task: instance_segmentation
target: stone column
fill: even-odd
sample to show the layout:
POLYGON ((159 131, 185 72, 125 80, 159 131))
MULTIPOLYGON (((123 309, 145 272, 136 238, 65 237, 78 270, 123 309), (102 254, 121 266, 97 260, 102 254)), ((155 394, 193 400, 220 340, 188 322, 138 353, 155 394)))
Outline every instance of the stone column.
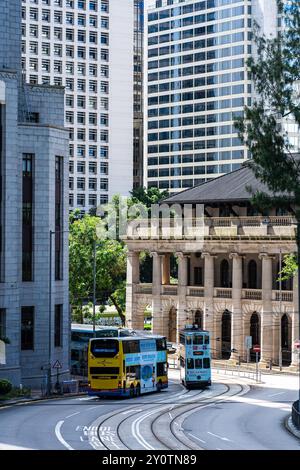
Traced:
POLYGON ((283 311, 279 313, 273 313, 272 318, 272 329, 273 333, 272 352, 272 358, 273 364, 278 364, 279 366, 279 348, 281 336, 281 319, 284 313, 284 311, 283 311))
POLYGON ((177 322, 177 331, 176 340, 179 344, 179 333, 180 329, 184 328, 186 322, 187 312, 186 296, 187 294, 187 279, 188 281, 187 264, 188 256, 181 253, 176 253, 178 260, 178 299, 177 322))
POLYGON ((269 364, 272 359, 273 353, 273 325, 272 302, 272 263, 273 257, 272 257, 266 253, 263 253, 258 256, 262 261, 262 301, 263 307, 261 317, 261 355, 260 362, 263 367, 269 364))
POLYGON ((290 367, 294 370, 298 370, 300 350, 296 349, 294 345, 296 340, 299 340, 299 316, 298 287, 299 289, 298 282, 298 273, 295 274, 293 281, 293 297, 294 311, 292 315, 292 339, 291 343, 292 351, 292 361, 290 367))
POLYGON ((204 302, 203 323, 203 328, 211 333, 211 339, 212 357, 217 358, 220 353, 221 345, 221 341, 215 342, 216 334, 214 322, 214 313, 213 309, 214 295, 214 259, 215 257, 208 253, 202 253, 202 257, 204 260, 204 302))
POLYGON ((239 356, 242 358, 244 355, 243 326, 242 323, 242 292, 243 280, 242 261, 243 257, 236 253, 230 254, 230 259, 232 259, 232 305, 231 328, 231 349, 237 352, 232 351, 231 354, 230 360, 237 361, 239 356))
POLYGON ((163 258, 162 275, 162 284, 165 285, 170 285, 170 254, 164 254, 163 258))
POLYGON ((152 287, 152 305, 153 311, 152 326, 152 330, 154 334, 162 334, 163 330, 162 306, 161 302, 162 282, 162 256, 156 252, 149 253, 153 259, 153 264, 152 287))
POLYGON ((126 290, 126 323, 127 327, 131 328, 136 329, 140 328, 139 321, 136 315, 137 309, 136 295, 137 293, 137 287, 139 283, 139 252, 129 251, 127 255, 127 267, 126 290))

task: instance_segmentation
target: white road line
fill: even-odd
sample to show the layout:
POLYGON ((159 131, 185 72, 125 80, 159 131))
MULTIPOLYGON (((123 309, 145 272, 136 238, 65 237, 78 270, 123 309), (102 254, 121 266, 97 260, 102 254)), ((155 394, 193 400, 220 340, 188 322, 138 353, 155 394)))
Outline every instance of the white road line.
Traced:
POLYGON ((229 441, 231 440, 225 437, 220 436, 216 434, 210 432, 206 432, 209 434, 215 437, 224 441, 232 442, 234 441, 229 441))
POLYGON ((67 417, 64 418, 67 419, 73 416, 80 414, 80 412, 76 412, 72 414, 67 416, 67 417))
POLYGON ((99 406, 103 406, 102 405, 98 405, 98 406, 91 407, 87 409, 87 411, 95 409, 99 407, 99 406))
POLYGON ((207 442, 201 439, 196 436, 195 437, 192 433, 188 433, 188 435, 189 435, 193 438, 199 441, 200 441, 200 442, 205 444, 207 442))
POLYGON ((90 401, 95 399, 92 397, 84 397, 82 398, 78 398, 79 401, 90 401))
POLYGON ((169 416, 171 420, 173 419, 171 413, 169 411, 169 416))
POLYGON ((56 425, 55 429, 55 433, 57 438, 61 443, 64 446, 69 450, 74 450, 63 438, 60 431, 61 428, 64 423, 64 421, 59 421, 56 425))
POLYGON ((287 393, 284 391, 284 392, 275 393, 275 394, 268 395, 269 397, 273 397, 287 393))

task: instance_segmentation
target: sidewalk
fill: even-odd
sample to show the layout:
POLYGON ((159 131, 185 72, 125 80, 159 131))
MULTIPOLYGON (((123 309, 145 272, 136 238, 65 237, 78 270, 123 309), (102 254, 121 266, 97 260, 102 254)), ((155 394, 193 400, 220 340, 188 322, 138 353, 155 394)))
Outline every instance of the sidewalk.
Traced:
MULTIPOLYGON (((249 372, 254 372, 255 374, 256 368, 256 362, 248 362, 250 363, 243 362, 239 365, 229 361, 228 360, 212 359, 212 367, 216 369, 220 368, 221 369, 233 370, 237 370, 249 372)), ((282 367, 281 372, 279 366, 273 364, 271 370, 270 370, 269 366, 265 367, 259 366, 259 371, 263 374, 278 374, 299 375, 299 372, 294 369, 290 369, 289 367, 282 367)))
POLYGON ((6 400, 1 400, 0 398, 0 408, 6 407, 18 404, 41 401, 68 398, 80 396, 85 396, 86 392, 67 393, 61 394, 53 394, 49 397, 44 395, 39 391, 32 391, 31 395, 30 397, 26 397, 14 398, 6 400))

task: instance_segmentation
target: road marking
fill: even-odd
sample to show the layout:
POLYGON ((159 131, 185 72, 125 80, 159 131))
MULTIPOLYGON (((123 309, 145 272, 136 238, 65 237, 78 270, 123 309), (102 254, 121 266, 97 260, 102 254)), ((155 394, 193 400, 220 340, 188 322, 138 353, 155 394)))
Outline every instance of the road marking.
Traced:
POLYGON ((193 438, 199 441, 200 441, 200 442, 205 444, 207 442, 190 433, 187 434, 189 435, 193 438))
POLYGON ((99 407, 99 406, 103 406, 102 405, 98 405, 98 406, 91 407, 87 409, 87 411, 95 409, 99 407))
POLYGON ((74 450, 63 438, 60 431, 61 428, 64 423, 64 421, 59 421, 56 425, 55 429, 55 433, 57 438, 61 443, 64 446, 69 450, 74 450))
POLYGON ((66 417, 65 419, 67 419, 73 416, 80 414, 80 412, 76 412, 66 417))
POLYGON ((285 392, 280 392, 279 393, 275 393, 275 394, 268 395, 269 397, 273 397, 287 393, 285 392))
POLYGON ((220 436, 216 434, 210 432, 206 432, 209 434, 224 441, 232 442, 234 442, 229 439, 225 437, 220 436))
POLYGON ((81 398, 78 398, 79 401, 89 401, 94 400, 94 397, 85 397, 81 398))
POLYGON ((169 416, 171 420, 173 419, 171 413, 169 411, 169 416))

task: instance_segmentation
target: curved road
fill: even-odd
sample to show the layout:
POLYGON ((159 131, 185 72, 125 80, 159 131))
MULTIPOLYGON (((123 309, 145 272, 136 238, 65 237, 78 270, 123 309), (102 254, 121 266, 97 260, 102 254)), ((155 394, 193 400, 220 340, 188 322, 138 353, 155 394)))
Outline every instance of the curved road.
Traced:
POLYGON ((268 385, 264 387, 249 387, 243 380, 218 376, 210 389, 187 391, 179 382, 176 371, 173 371, 169 389, 158 394, 147 395, 129 400, 99 400, 95 398, 86 397, 52 400, 7 407, 0 409, 0 449, 18 448, 22 449, 57 450, 116 450, 141 449, 146 450, 225 449, 300 449, 300 441, 288 433, 283 424, 290 411, 290 403, 297 397, 295 387, 290 389, 288 382, 268 385))

